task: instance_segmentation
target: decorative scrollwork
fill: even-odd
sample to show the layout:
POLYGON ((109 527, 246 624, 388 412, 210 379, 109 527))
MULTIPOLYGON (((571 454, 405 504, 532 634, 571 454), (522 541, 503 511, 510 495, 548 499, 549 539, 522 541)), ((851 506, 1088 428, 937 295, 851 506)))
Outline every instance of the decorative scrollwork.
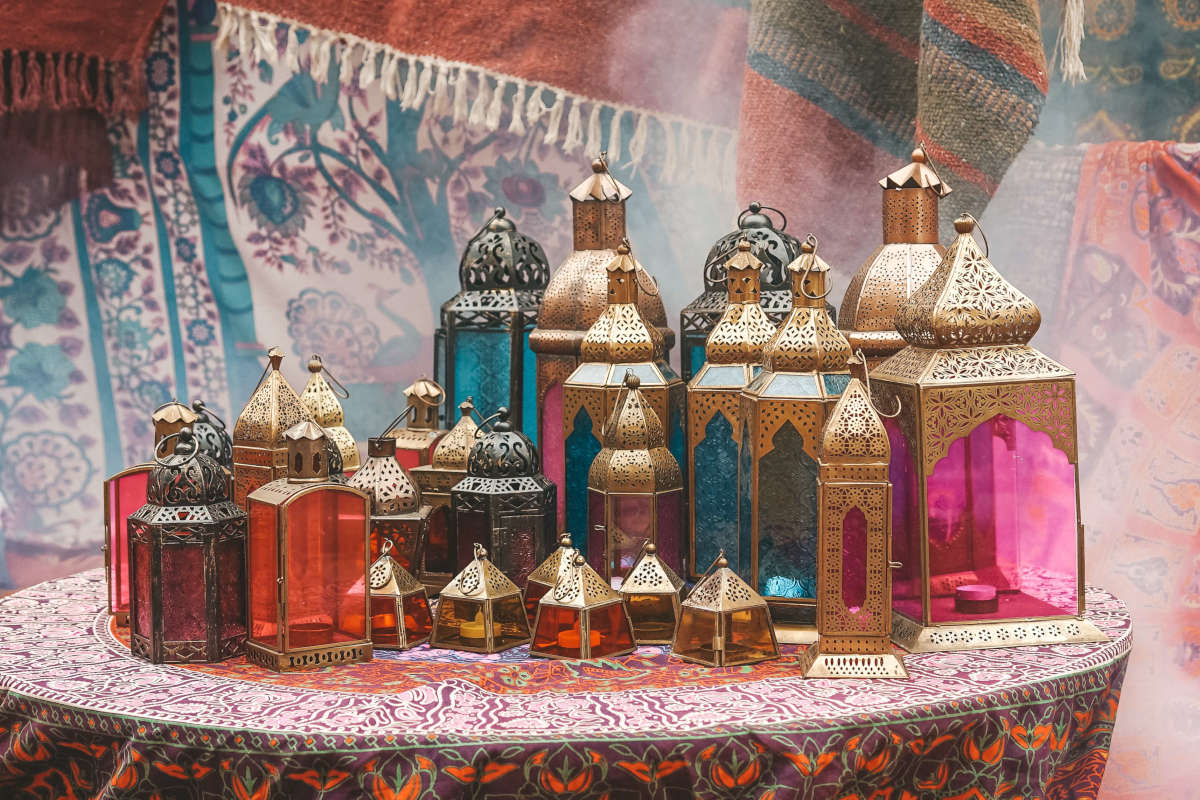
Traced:
POLYGON ((525 434, 513 430, 509 422, 507 409, 501 409, 499 421, 472 446, 467 463, 467 472, 469 477, 502 478, 532 477, 540 473, 540 456, 535 446, 525 434))
POLYGON ((544 290, 548 284, 550 273, 547 259, 541 245, 532 238, 518 232, 511 220, 507 219, 505 209, 497 208, 492 218, 468 243, 461 258, 459 270, 460 284, 464 291, 507 289, 530 291, 544 290))

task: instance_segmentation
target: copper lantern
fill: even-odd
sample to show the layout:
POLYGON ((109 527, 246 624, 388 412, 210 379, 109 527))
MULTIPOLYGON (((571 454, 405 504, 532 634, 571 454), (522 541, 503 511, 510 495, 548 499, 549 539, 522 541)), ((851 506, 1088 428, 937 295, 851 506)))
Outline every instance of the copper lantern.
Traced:
POLYGON ((487 550, 481 545, 475 544, 473 557, 460 573, 445 586, 440 595, 431 642, 432 647, 484 653, 495 653, 531 642, 530 627, 523 603, 520 589, 487 558, 487 550))
POLYGON ((801 654, 801 667, 805 677, 907 678, 902 659, 892 652, 891 563, 891 485, 888 479, 890 448, 883 422, 870 400, 864 356, 851 358, 852 380, 832 410, 825 425, 819 453, 819 511, 817 625, 819 639, 801 654))
POLYGON ((192 409, 197 419, 190 425, 197 448, 218 463, 232 476, 233 460, 233 451, 232 438, 223 420, 211 409, 206 406, 202 401, 197 399, 192 402, 192 409))
MULTIPOLYGON (((605 267, 613 260, 616 249, 626 235, 626 203, 631 191, 613 177, 603 155, 592 162, 592 173, 570 193, 573 216, 574 249, 551 278, 545 292, 536 327, 530 334, 530 347, 536 355, 536 393, 538 413, 538 443, 543 455, 546 476, 559 487, 560 493, 570 492, 565 483, 565 445, 563 425, 563 383, 578 365, 585 334, 606 309, 608 300, 608 279, 605 267)), ((667 318, 661 299, 657 294, 642 293, 636 301, 645 320, 659 331, 667 351, 674 344, 674 334, 667 326, 667 318)), ((559 530, 567 529, 565 501, 559 505, 559 530)))
POLYGON ((417 646, 429 640, 432 630, 432 617, 425 587, 390 554, 390 542, 385 542, 380 556, 371 564, 369 573, 370 611, 371 619, 370 634, 374 649, 404 650, 417 646))
POLYGON ((893 557, 903 565, 893 577, 894 638, 908 650, 922 651, 1107 640, 1084 616, 1083 530, 1078 505, 1077 432, 1074 373, 1027 344, 1041 324, 1039 308, 1000 275, 973 238, 974 219, 966 215, 955 220, 956 237, 934 275, 900 310, 896 326, 909 345, 880 365, 873 374, 874 391, 882 407, 901 402, 899 417, 885 421, 892 451, 890 478, 893 485, 893 557))
POLYGON ((666 446, 666 436, 658 416, 640 387, 640 379, 631 370, 626 373, 624 385, 604 426, 604 446, 592 462, 587 481, 588 524, 588 558, 599 573, 618 587, 646 542, 654 543, 661 558, 677 571, 683 571, 681 550, 684 507, 682 475, 677 461, 666 446))
POLYGON ((619 589, 632 623, 636 642, 640 645, 667 645, 671 643, 680 614, 681 594, 684 582, 673 569, 658 556, 655 543, 647 542, 625 577, 619 589))
POLYGON ((737 440, 735 436, 740 392, 760 372, 764 348, 777 330, 759 305, 762 261, 754 254, 750 240, 742 238, 724 265, 728 304, 706 340, 706 360, 689 383, 687 391, 688 419, 688 495, 690 499, 688 525, 688 561, 692 576, 697 575, 697 564, 710 564, 723 549, 736 572, 739 568, 737 503, 731 501, 737 490, 737 440))
POLYGON ((529 335, 535 325, 540 304, 549 279, 549 266, 544 252, 536 240, 519 232, 500 206, 467 244, 459 265, 460 292, 441 306, 441 326, 435 334, 435 377, 444 384, 451 404, 473 396, 484 410, 503 406, 510 409, 512 425, 537 440, 537 406, 534 355, 529 348, 529 335))
POLYGON ((826 416, 849 381, 846 363, 851 351, 845 337, 837 330, 825 307, 829 267, 816 253, 816 242, 811 237, 802 244, 802 256, 787 267, 792 278, 794 308, 765 349, 763 371, 741 392, 739 410, 738 512, 739 516, 739 571, 771 604, 775 621, 782 626, 811 625, 815 620, 817 569, 817 461, 820 438, 826 416))
POLYGON ((618 656, 633 652, 635 645, 630 619, 620 596, 592 568, 583 556, 575 553, 569 567, 550 592, 543 595, 539 601, 530 655, 564 659, 586 659, 618 656))
POLYGON ((407 417, 405 427, 394 427, 384 435, 396 440, 398 462, 407 470, 431 463, 433 451, 447 431, 439 427, 439 410, 445 399, 445 390, 436 382, 422 377, 405 389, 406 408, 394 425, 398 425, 399 421, 407 417))
POLYGON ((524 592, 524 597, 527 613, 532 620, 536 615, 539 601, 569 570, 578 551, 573 547, 569 533, 563 533, 559 539, 557 548, 527 577, 524 592))
POLYGON ((371 660, 372 652, 368 622, 368 545, 370 498, 366 492, 330 481, 325 432, 314 421, 306 420, 285 431, 287 475, 254 490, 247 499, 250 520, 247 550, 249 626, 248 659, 271 670, 283 671, 371 660))
POLYGON ((360 464, 360 455, 356 441, 345 425, 345 418, 338 394, 330 383, 330 379, 340 390, 342 399, 349 398, 349 392, 326 368, 320 355, 314 353, 308 363, 310 378, 300 397, 316 422, 326 430, 327 437, 336 448, 341 461, 341 471, 355 472, 360 464))
POLYGON ((735 666, 777 658, 779 653, 770 611, 765 600, 758 594, 730 568, 723 554, 719 555, 709 571, 694 587, 682 604, 680 618, 671 647, 671 654, 683 660, 715 667, 735 666))
POLYGON ((470 452, 466 475, 451 492, 458 548, 458 564, 470 563, 476 545, 484 546, 490 552, 497 567, 522 587, 528 576, 549 554, 555 540, 557 489, 541 472, 539 453, 527 435, 512 429, 506 409, 500 408, 496 421, 487 432, 477 431, 478 438, 470 452))
POLYGON ((882 189, 883 242, 859 269, 848 284, 842 303, 839 324, 854 350, 863 350, 872 369, 907 344, 896 329, 896 316, 900 307, 921 287, 937 268, 945 249, 938 243, 938 201, 951 192, 950 187, 941 180, 929 162, 923 146, 918 146, 911 154, 911 163, 887 176, 879 182, 882 189))
POLYGON ((288 447, 283 437, 283 433, 302 421, 312 421, 312 414, 279 371, 284 352, 278 347, 272 347, 268 352, 269 362, 248 402, 235 423, 233 438, 233 462, 234 500, 239 506, 246 507, 246 497, 257 488, 288 474, 288 447))

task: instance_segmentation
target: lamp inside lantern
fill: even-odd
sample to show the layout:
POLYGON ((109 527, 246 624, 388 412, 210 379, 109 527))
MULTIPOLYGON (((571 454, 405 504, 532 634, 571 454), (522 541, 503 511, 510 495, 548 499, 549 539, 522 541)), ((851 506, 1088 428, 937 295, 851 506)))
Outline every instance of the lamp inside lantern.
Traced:
POLYGON ((635 646, 632 625, 621 598, 576 550, 568 568, 550 592, 543 595, 539 601, 533 640, 530 650, 531 655, 568 659, 584 659, 616 656, 632 652, 635 646))
POLYGON ((519 588, 488 559, 486 548, 476 544, 473 560, 441 591, 431 642, 432 647, 487 653, 494 653, 529 643, 531 638, 529 625, 519 588))

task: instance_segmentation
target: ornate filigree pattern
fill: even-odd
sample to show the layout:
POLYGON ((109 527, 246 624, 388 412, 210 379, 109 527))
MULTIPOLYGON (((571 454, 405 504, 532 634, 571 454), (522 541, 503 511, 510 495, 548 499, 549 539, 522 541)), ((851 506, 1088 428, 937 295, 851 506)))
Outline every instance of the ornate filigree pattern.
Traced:
POLYGON ((645 322, 636 304, 631 303, 609 304, 596 321, 589 329, 581 342, 580 357, 584 361, 615 363, 624 363, 656 360, 665 354, 661 331, 645 322))
POLYGON ((526 291, 544 291, 549 281, 549 266, 541 245, 532 238, 518 232, 514 224, 507 219, 503 208, 497 208, 493 217, 468 243, 461 258, 459 269, 460 286, 464 292, 500 289, 512 289, 526 291))
POLYGON ((728 278, 729 304, 721 318, 707 337, 705 349, 707 361, 720 364, 761 362, 765 346, 774 336, 776 328, 767 318, 759 303, 759 289, 758 258, 744 268, 736 267, 732 258, 729 263, 728 278))
POLYGON ((535 477, 540 471, 540 456, 532 441, 523 433, 512 430, 507 420, 507 415, 503 414, 500 421, 493 428, 476 441, 470 451, 467 464, 467 472, 469 477, 500 478, 535 477))
POLYGON ((377 455, 373 454, 349 480, 347 485, 365 491, 371 498, 371 516, 388 516, 415 512, 419 509, 421 502, 420 492, 409 476, 396 460, 393 447, 390 455, 383 453, 377 455))
POLYGON ((824 427, 820 452, 821 463, 869 463, 886 465, 890 457, 890 450, 886 430, 872 405, 864 384, 855 377, 849 384, 832 410, 824 427))
POLYGON ((819 613, 818 626, 823 651, 842 653, 890 653, 891 605, 889 572, 890 504, 890 485, 885 482, 863 484, 833 482, 820 484, 821 525, 819 531, 820 580, 818 584, 819 613), (843 526, 846 516, 853 509, 858 509, 866 519, 865 598, 857 611, 846 607, 842 593, 846 551, 843 545, 843 526))
POLYGON ((282 433, 300 422, 313 419, 311 412, 283 377, 278 366, 283 354, 272 355, 271 366, 237 419, 234 430, 234 445, 274 449, 283 447, 282 433))
POLYGON ((766 601, 731 569, 726 566, 718 568, 698 582, 683 602, 683 607, 713 612, 737 611, 766 606, 766 601))
POLYGON ((734 431, 733 439, 736 443, 738 408, 739 399, 737 391, 725 390, 705 390, 692 388, 688 394, 688 425, 689 449, 694 449, 705 437, 708 424, 715 414, 720 413, 728 420, 734 431))
MULTIPOLYGON (((891 243, 881 245, 850 280, 840 308, 839 325, 853 349, 863 349, 868 356, 886 357, 902 349, 906 344, 894 325, 899 308, 936 271, 945 250, 938 244, 891 243)), ((936 216, 933 227, 936 233, 936 216)))
POLYGON ((229 488, 227 475, 222 467, 207 455, 193 450, 195 446, 189 439, 186 447, 181 443, 176 452, 159 463, 151 471, 147 488, 147 504, 163 507, 185 507, 209 505, 229 500, 229 488))
POLYGON ((605 424, 602 449, 589 468, 588 488, 609 492, 663 492, 682 488, 682 473, 677 460, 667 448, 667 439, 660 419, 641 392, 637 378, 629 375, 614 409, 605 424))
POLYGON ((475 443, 478 426, 472 414, 473 406, 464 402, 460 407, 460 417, 447 434, 440 440, 433 453, 431 465, 433 469, 441 470, 466 471, 468 457, 475 443))

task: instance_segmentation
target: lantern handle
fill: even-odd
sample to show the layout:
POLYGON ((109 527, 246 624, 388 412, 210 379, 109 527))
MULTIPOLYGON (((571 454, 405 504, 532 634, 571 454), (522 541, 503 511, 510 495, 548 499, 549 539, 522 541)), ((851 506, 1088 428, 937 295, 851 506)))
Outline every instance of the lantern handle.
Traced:
POLYGON ((473 240, 477 238, 487 229, 491 222, 498 218, 502 218, 506 215, 506 211, 501 205, 494 208, 493 213, 487 220, 486 219, 478 230, 471 238, 473 240))
POLYGON ((350 394, 347 388, 333 374, 327 365, 324 364, 323 359, 320 354, 314 354, 313 358, 321 361, 321 367, 329 379, 338 389, 331 388, 334 394, 344 399, 348 399, 350 394), (339 388, 341 391, 337 391, 339 388))
MULTIPOLYGON (((651 277, 647 274, 646 277, 650 282, 650 288, 648 288, 642 277, 642 275, 636 268, 638 263, 635 258, 634 279, 639 289, 647 295, 656 298, 659 294, 659 289, 656 280, 651 277)), ((630 257, 633 258, 632 251, 632 247, 628 237, 623 237, 620 243, 628 249, 630 257)))
POLYGON ((613 186, 613 194, 608 198, 612 201, 616 202, 620 200, 620 187, 611 173, 607 159, 607 150, 602 150, 598 158, 602 165, 604 174, 607 175, 613 186))
POLYGON ((392 540, 388 538, 384 538, 383 544, 381 545, 380 552, 380 558, 388 555, 394 547, 392 540))
POLYGON ((208 407, 200 400, 195 400, 193 403, 193 410, 207 414, 216 420, 220 425, 221 429, 226 430, 227 426, 223 418, 222 418, 213 410, 208 407))
MULTIPOLYGON (((159 451, 163 444, 169 440, 175 438, 182 440, 185 438, 183 434, 186 432, 188 441, 192 438, 192 432, 190 427, 185 427, 177 431, 169 434, 163 437, 156 443, 154 451, 154 459, 156 464, 165 467, 170 466, 159 455, 159 451)), ((181 467, 195 458, 198 452, 198 448, 193 447, 187 455, 183 462, 175 466, 181 467)))
POLYGON ((494 422, 503 413, 507 414, 507 409, 503 407, 501 409, 489 416, 481 419, 475 432, 474 433, 474 438, 481 438, 485 433, 485 427, 494 422))
POLYGON ((718 554, 710 565, 701 576, 697 583, 699 583, 711 575, 715 570, 718 564, 722 559, 726 559, 726 555, 724 549, 719 549, 718 554))
POLYGON ((385 438, 388 432, 398 427, 400 423, 415 412, 415 406, 409 405, 400 414, 387 425, 379 438, 385 438))
POLYGON ((813 258, 806 267, 801 277, 800 287, 800 291, 803 296, 810 300, 823 300, 832 292, 832 287, 826 289, 826 291, 820 296, 809 294, 805 287, 805 283, 816 261, 816 255, 818 240, 814 234, 810 233, 804 240, 806 243, 811 242, 813 248, 811 254, 813 258))
POLYGON ((974 224, 974 230, 977 230, 982 238, 985 258, 990 258, 990 250, 986 234, 977 218, 971 212, 963 212, 963 216, 970 218, 974 224))
POLYGON ((865 378, 865 387, 868 399, 872 407, 878 415, 884 418, 891 419, 898 417, 902 409, 902 401, 899 395, 894 396, 896 403, 895 411, 890 413, 885 413, 876 405, 873 394, 869 372, 865 367, 866 363, 866 358, 861 348, 855 351, 856 356, 862 360, 864 367, 863 371, 865 378))
POLYGON ((743 220, 747 214, 765 210, 772 211, 779 215, 781 220, 781 224, 778 231, 785 231, 788 223, 786 216, 782 211, 774 207, 767 206, 756 202, 752 202, 749 207, 743 210, 738 216, 736 224, 740 230, 743 220), (758 206, 757 211, 751 207, 758 206))

